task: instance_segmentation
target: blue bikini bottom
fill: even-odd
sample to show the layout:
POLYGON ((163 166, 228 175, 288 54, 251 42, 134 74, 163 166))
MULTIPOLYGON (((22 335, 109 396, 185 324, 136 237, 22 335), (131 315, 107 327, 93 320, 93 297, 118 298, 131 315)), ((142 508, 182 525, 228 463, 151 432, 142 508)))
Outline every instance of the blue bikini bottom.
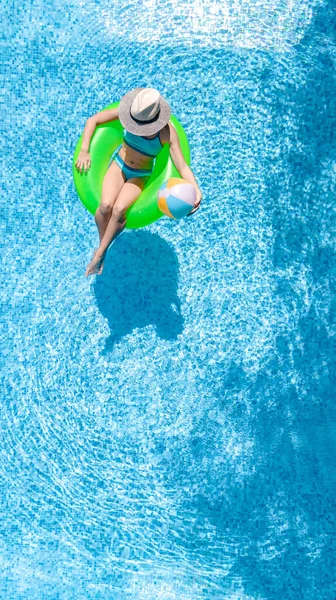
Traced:
POLYGON ((116 161, 121 170, 124 174, 126 178, 126 181, 131 178, 136 177, 147 177, 151 175, 153 170, 154 169, 148 170, 143 170, 131 168, 131 167, 127 165, 119 155, 120 154, 117 154, 111 159, 116 161))

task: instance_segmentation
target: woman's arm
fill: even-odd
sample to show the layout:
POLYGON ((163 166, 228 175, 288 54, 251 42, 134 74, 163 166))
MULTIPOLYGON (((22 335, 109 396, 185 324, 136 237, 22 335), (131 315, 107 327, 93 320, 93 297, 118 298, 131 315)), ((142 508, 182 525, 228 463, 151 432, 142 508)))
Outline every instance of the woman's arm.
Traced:
POLYGON ((91 117, 87 119, 86 124, 84 130, 82 143, 81 150, 89 151, 90 143, 92 137, 97 125, 112 121, 118 118, 118 107, 113 109, 108 109, 97 113, 91 117))
POLYGON ((83 170, 84 167, 86 172, 89 168, 91 163, 91 159, 89 153, 90 143, 93 135, 97 126, 97 125, 108 122, 114 120, 118 118, 118 108, 114 108, 101 111, 92 116, 87 119, 84 130, 81 148, 78 158, 75 164, 78 170, 84 171, 83 170))
POLYGON ((174 164, 176 168, 179 172, 182 178, 188 181, 194 185, 196 189, 196 202, 194 208, 187 214, 189 215, 197 210, 202 199, 202 193, 197 183, 193 173, 189 166, 187 164, 183 156, 178 136, 176 131, 174 127, 169 124, 170 136, 170 154, 174 164))

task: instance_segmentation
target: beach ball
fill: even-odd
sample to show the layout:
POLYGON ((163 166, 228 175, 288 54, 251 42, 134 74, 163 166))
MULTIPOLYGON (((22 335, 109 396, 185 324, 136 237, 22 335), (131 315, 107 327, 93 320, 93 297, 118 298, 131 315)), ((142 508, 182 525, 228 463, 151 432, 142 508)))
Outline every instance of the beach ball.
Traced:
POLYGON ((181 178, 170 178, 158 189, 158 206, 161 212, 171 218, 180 219, 187 215, 194 206, 196 199, 196 190, 193 184, 181 178))

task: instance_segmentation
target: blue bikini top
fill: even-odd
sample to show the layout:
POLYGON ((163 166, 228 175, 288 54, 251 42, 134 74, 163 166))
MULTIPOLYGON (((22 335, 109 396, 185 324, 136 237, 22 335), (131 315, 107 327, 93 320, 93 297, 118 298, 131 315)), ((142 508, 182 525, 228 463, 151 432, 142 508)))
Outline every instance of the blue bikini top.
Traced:
POLYGON ((145 137, 133 134, 123 129, 123 138, 127 145, 146 156, 153 158, 157 156, 163 147, 160 140, 159 131, 153 139, 146 139, 145 137))

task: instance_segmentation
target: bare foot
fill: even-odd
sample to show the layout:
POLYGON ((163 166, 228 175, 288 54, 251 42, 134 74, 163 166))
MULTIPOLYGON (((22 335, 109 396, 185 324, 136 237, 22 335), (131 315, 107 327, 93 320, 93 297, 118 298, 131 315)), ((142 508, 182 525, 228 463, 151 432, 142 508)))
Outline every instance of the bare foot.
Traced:
POLYGON ((100 275, 103 271, 104 264, 105 252, 103 255, 99 254, 98 255, 98 251, 95 251, 92 259, 87 267, 85 274, 87 276, 92 274, 96 274, 100 275))

